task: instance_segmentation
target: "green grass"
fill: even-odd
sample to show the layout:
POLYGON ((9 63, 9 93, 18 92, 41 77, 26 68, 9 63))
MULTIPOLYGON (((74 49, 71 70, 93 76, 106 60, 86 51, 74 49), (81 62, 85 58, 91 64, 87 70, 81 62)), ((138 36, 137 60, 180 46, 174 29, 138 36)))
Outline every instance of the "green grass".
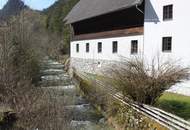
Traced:
POLYGON ((167 92, 163 94, 160 98, 156 104, 156 106, 164 110, 174 114, 187 120, 189 120, 190 118, 190 98, 189 96, 185 96, 177 94, 167 92))

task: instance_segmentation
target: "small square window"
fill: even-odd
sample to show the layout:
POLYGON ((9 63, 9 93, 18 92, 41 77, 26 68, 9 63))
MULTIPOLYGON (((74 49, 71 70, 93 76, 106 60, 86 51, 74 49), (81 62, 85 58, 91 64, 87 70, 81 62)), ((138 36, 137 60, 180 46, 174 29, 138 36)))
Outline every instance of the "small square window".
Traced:
POLYGON ((90 51, 90 47, 89 43, 86 43, 86 52, 88 53, 90 51))
POLYGON ((173 19, 173 5, 166 5, 168 6, 164 6, 163 9, 163 20, 169 20, 173 19))
POLYGON ((138 52, 138 41, 136 40, 132 40, 131 43, 131 54, 137 54, 138 52))
POLYGON ((78 54, 79 50, 79 44, 76 44, 76 51, 78 54))
POLYGON ((112 51, 113 53, 117 53, 118 51, 118 42, 117 41, 113 41, 112 46, 112 51))
POLYGON ((162 51, 165 52, 171 52, 172 50, 172 37, 163 37, 162 42, 162 51))
POLYGON ((98 53, 101 53, 102 51, 102 43, 100 42, 98 42, 98 53))

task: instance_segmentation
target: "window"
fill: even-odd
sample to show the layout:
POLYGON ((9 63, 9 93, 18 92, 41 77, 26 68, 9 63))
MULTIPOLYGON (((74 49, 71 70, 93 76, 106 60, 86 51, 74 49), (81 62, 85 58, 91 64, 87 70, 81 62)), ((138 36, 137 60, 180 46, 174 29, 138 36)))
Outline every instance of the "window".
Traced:
POLYGON ((138 41, 136 40, 132 40, 131 43, 131 54, 137 54, 138 52, 138 41))
POLYGON ((112 46, 112 51, 113 53, 117 53, 118 49, 118 42, 117 41, 113 41, 112 46))
POLYGON ((76 51, 78 54, 79 50, 79 44, 76 44, 76 51))
POLYGON ((98 53, 101 53, 102 51, 102 43, 100 42, 98 42, 98 53))
POLYGON ((166 5, 168 6, 164 6, 163 9, 163 20, 171 20, 173 17, 173 5, 166 5))
POLYGON ((172 48, 172 37, 163 37, 162 42, 162 51, 165 52, 171 52, 172 48))
POLYGON ((86 43, 86 52, 88 53, 90 49, 89 46, 90 46, 89 43, 86 43))

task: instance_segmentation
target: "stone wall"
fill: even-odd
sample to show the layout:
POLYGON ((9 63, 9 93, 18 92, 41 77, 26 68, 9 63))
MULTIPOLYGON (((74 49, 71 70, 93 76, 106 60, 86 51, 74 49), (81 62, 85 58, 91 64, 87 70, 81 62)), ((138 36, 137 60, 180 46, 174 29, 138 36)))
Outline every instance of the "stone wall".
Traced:
POLYGON ((71 69, 76 69, 78 71, 87 72, 85 73, 100 74, 104 74, 106 70, 108 70, 109 67, 115 63, 116 63, 115 61, 103 60, 88 59, 76 58, 71 58, 70 65, 71 69))

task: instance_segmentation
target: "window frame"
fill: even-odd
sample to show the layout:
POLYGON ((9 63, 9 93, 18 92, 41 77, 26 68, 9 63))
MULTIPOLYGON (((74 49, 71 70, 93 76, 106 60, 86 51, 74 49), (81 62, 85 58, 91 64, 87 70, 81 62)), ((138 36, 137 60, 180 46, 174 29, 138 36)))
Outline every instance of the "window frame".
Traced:
POLYGON ((113 54, 118 53, 118 41, 113 41, 112 44, 112 53, 115 53, 113 54))
POLYGON ((134 55, 138 54, 138 40, 131 40, 131 55, 134 55), (133 45, 136 44, 135 46, 133 45))
POLYGON ((162 52, 166 53, 171 52, 172 52, 172 36, 168 36, 166 37, 162 37, 162 52), (169 44, 170 44, 170 45, 169 46, 169 44))
POLYGON ((166 21, 173 20, 173 4, 171 4, 163 6, 163 21, 166 21))
POLYGON ((86 53, 89 53, 90 51, 90 44, 88 43, 86 43, 86 53))
POLYGON ((80 47, 78 43, 76 45, 76 52, 79 53, 80 47))
POLYGON ((102 42, 98 42, 97 49, 98 53, 102 53, 102 42))

